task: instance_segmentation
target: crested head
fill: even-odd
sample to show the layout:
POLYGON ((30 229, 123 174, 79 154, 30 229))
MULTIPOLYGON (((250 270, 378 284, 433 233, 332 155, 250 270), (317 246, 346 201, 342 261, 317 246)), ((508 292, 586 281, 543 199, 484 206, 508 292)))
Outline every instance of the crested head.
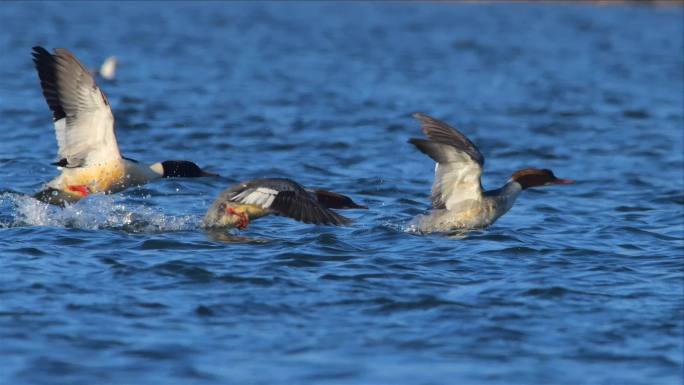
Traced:
POLYGON ((201 169, 198 165, 191 161, 179 160, 168 160, 161 163, 164 178, 181 177, 187 178, 209 176, 217 176, 217 174, 206 172, 201 169))
POLYGON ((511 177, 512 180, 520 184, 523 189, 534 187, 556 184, 571 184, 575 182, 570 179, 561 179, 556 177, 551 170, 545 169, 539 169, 529 168, 527 169, 522 169, 515 172, 511 177))

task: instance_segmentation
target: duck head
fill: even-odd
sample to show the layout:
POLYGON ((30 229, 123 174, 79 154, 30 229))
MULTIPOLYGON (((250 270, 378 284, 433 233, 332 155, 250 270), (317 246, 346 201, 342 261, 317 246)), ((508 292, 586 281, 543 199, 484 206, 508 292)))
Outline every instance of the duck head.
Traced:
POLYGON ((194 162, 182 160, 168 160, 160 163, 162 171, 162 177, 167 178, 183 177, 188 178, 214 176, 218 176, 218 174, 209 172, 203 170, 196 164, 194 162))
POLYGON ((232 228, 245 229, 249 223, 249 215, 240 204, 228 201, 221 201, 219 202, 215 202, 210 208, 204 218, 203 223, 205 227, 211 227, 232 228))
POLYGON ((555 176, 551 170, 545 169, 539 169, 530 168, 526 169, 522 169, 517 171, 511 176, 511 180, 515 181, 521 185, 522 189, 533 187, 545 186, 557 184, 562 185, 575 183, 575 181, 571 179, 562 179, 555 176))

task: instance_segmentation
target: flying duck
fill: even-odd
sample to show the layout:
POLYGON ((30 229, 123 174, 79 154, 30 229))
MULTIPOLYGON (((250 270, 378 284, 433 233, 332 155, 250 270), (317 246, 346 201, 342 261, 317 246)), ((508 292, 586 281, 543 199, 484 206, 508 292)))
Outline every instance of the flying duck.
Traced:
POLYGON ((428 215, 418 216, 416 223, 419 231, 424 233, 437 232, 449 232, 487 227, 492 224, 500 217, 510 210, 521 191, 531 187, 572 184, 574 180, 557 178, 551 170, 530 168, 519 170, 513 173, 510 179, 499 189, 484 191, 480 180, 485 159, 476 146, 463 134, 445 123, 424 114, 417 113, 413 116, 420 121, 422 130, 428 139, 412 138, 408 141, 436 162, 434 181, 430 198, 433 205, 428 215))
POLYGON ((350 220, 330 210, 331 208, 344 209, 367 208, 357 204, 350 197, 324 190, 308 190, 293 180, 283 178, 251 179, 235 185, 223 191, 208 210, 202 222, 204 228, 236 228, 243 230, 247 228, 251 220, 272 214, 288 217, 305 223, 331 225, 348 225, 350 220))
POLYGON ((43 190, 33 196, 47 203, 63 205, 77 201, 93 193, 114 193, 132 186, 138 186, 160 178, 214 176, 218 175, 204 171, 193 162, 182 160, 171 160, 149 164, 144 164, 120 155, 114 128, 114 119, 108 99, 98 86, 90 73, 71 52, 62 48, 55 49, 52 54, 42 47, 34 47, 32 54, 44 96, 53 114, 53 119, 58 146, 58 160, 55 164, 61 169, 61 174, 48 182, 43 190))

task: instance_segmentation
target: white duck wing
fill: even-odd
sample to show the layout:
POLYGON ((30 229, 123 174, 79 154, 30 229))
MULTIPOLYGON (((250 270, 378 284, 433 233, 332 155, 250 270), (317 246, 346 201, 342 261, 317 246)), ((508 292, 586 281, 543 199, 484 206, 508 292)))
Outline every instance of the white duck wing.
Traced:
POLYGON ((59 166, 77 167, 105 160, 119 159, 120 155, 114 131, 114 120, 108 100, 86 68, 68 50, 60 48, 54 50, 53 54, 41 47, 33 47, 34 62, 39 76, 44 97, 52 111, 58 145, 59 166))
POLYGON ((437 163, 435 169, 435 177, 432 188, 431 200, 434 209, 454 209, 461 203, 472 200, 478 201, 482 199, 483 191, 480 179, 484 162, 484 157, 473 143, 464 135, 446 124, 438 120, 420 113, 413 115, 422 123, 422 129, 428 139, 413 138, 408 141, 415 145, 419 150, 432 158, 437 163))
POLYGON ((232 196, 229 200, 243 204, 253 204, 272 211, 276 214, 289 217, 305 223, 340 225, 349 224, 350 220, 326 208, 301 186, 295 182, 287 179, 277 179, 258 179, 240 184, 237 189, 230 189, 232 196))
POLYGON ((270 208, 272 204, 279 192, 280 191, 265 187, 249 187, 251 188, 246 188, 234 196, 231 200, 237 202, 244 204, 250 204, 259 206, 263 208, 270 208))

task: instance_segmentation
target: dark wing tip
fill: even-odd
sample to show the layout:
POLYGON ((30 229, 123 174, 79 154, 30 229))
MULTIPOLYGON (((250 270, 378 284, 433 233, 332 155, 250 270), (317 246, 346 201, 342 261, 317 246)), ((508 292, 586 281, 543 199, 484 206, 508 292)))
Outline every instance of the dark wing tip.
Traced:
POLYGON ((46 49, 40 46, 34 46, 31 53, 33 58, 33 62, 35 63, 36 67, 39 71, 54 71, 54 67, 56 66, 56 53, 52 53, 46 49))
MULTIPOLYGON (((421 122, 421 129, 430 141, 449 145, 460 151, 464 152, 477 163, 483 166, 485 161, 484 157, 476 146, 462 133, 444 122, 417 111, 413 116, 421 122)), ((416 143, 411 141, 413 144, 418 146, 416 143)))
POLYGON ((32 54, 34 63, 37 71, 44 97, 50 109, 53 113, 53 120, 56 121, 66 117, 66 114, 59 95, 57 83, 57 64, 54 55, 41 46, 34 46, 32 54))
POLYGON ((437 135, 441 139, 445 140, 452 139, 451 136, 465 136, 457 130, 446 123, 440 120, 419 112, 414 114, 415 118, 421 122, 421 129, 426 135, 432 139, 435 139, 431 136, 437 135))
POLYGON ((424 142, 427 142, 427 140, 418 138, 409 138, 407 141, 407 143, 409 143, 413 145, 422 152, 426 153, 425 152, 423 149, 424 146, 423 145, 424 142))
POLYGON ((312 191, 316 198, 319 203, 325 207, 329 209, 367 209, 368 206, 360 205, 355 202, 349 197, 345 195, 321 189, 316 190, 312 191))
POLYGON ((425 133, 428 134, 427 129, 424 125, 430 125, 445 126, 453 130, 453 128, 449 126, 445 123, 441 121, 426 114, 419 112, 413 113, 413 117, 422 123, 423 127, 422 128, 425 133))
POLYGON ((32 53, 33 61, 39 71, 39 72, 45 69, 47 69, 54 65, 54 59, 52 54, 44 48, 40 46, 36 46, 32 48, 32 53))
POLYGON ((428 121, 432 119, 431 117, 425 114, 420 112, 417 112, 413 114, 413 116, 414 118, 422 122, 424 121, 428 121))
POLYGON ((308 224, 325 225, 344 226, 352 223, 351 219, 338 214, 330 210, 323 207, 319 207, 312 210, 302 210, 303 215, 300 219, 294 218, 300 221, 308 224))
POLYGON ((328 209, 321 207, 321 212, 314 212, 314 219, 310 223, 317 224, 329 225, 342 226, 348 225, 352 223, 351 219, 347 218, 332 211, 328 209))
POLYGON ((45 54, 49 54, 48 50, 41 46, 33 46, 32 49, 34 55, 45 54))
MULTIPOLYGON (((417 138, 411 138, 407 141, 414 145, 418 150, 427 155, 437 163, 447 163, 449 160, 448 156, 445 153, 445 148, 449 148, 448 146, 440 143, 433 142, 429 140, 417 138)), ((453 149, 450 151, 454 151, 453 149)))
POLYGON ((280 191, 269 208, 282 216, 286 216, 305 223, 325 225, 345 225, 351 223, 351 220, 340 215, 326 208, 307 192, 303 190, 299 191, 280 191))

